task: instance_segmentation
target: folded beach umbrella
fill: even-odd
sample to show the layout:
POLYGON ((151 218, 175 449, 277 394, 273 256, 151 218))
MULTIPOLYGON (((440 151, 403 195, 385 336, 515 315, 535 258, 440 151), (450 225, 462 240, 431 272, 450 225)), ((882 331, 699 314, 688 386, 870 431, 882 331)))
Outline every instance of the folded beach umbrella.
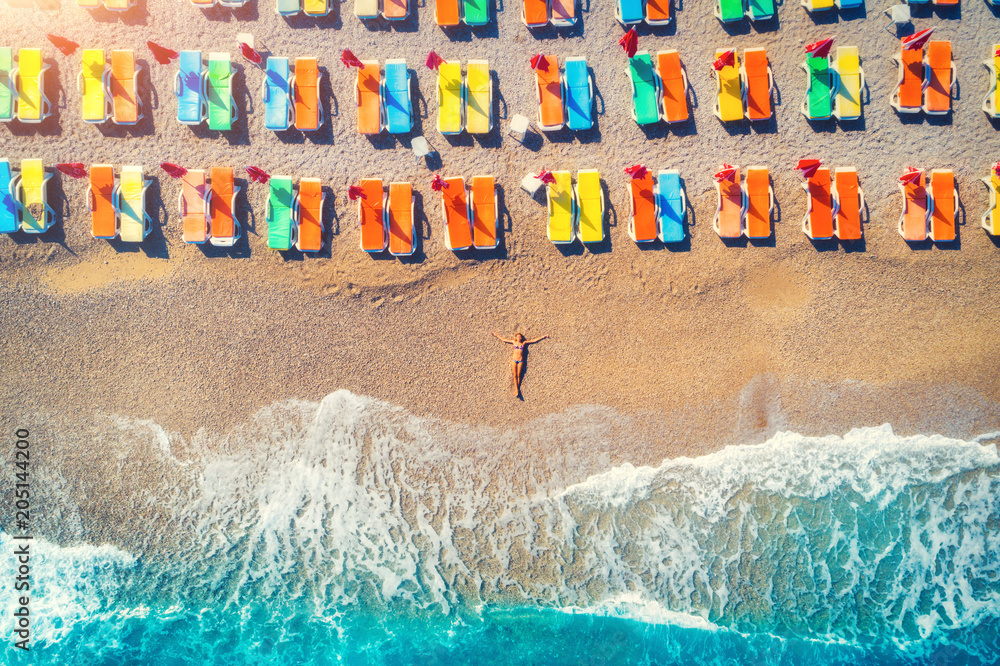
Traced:
POLYGON ((542 170, 535 178, 545 184, 551 184, 556 182, 556 179, 552 171, 548 170, 542 170))
POLYGON ((631 58, 635 56, 638 46, 638 41, 637 34, 634 27, 622 36, 618 43, 622 46, 622 47, 628 57, 631 58))
POLYGON ((911 167, 907 167, 907 169, 899 179, 899 182, 906 184, 914 184, 918 183, 922 174, 922 170, 911 167))
POLYGON ((425 64, 430 69, 438 70, 441 64, 442 64, 446 61, 433 50, 428 54, 425 64))
POLYGON ((537 54, 530 59, 530 65, 533 70, 538 70, 548 72, 549 64, 546 58, 541 54, 537 54))
POLYGON ((821 165, 821 160, 815 159, 800 159, 797 163, 794 169, 800 172, 802 176, 808 179, 813 176, 821 165))
POLYGON ((354 185, 350 185, 348 191, 348 197, 351 201, 355 201, 360 198, 361 199, 367 199, 367 195, 365 193, 363 188, 359 186, 354 185))
POLYGON ((256 65, 260 65, 263 60, 262 55, 245 42, 239 42, 239 49, 242 56, 249 61, 256 65))
POLYGON ((254 166, 247 166, 245 169, 247 173, 253 181, 265 184, 270 180, 270 175, 261 168, 254 166))
POLYGON ((733 180, 737 170, 731 165, 723 163, 721 169, 714 174, 714 179, 718 182, 722 182, 728 180, 733 180))
POLYGON ((62 173, 77 179, 84 178, 88 175, 87 171, 83 163, 55 163, 55 168, 62 173))
POLYGON ((643 179, 648 172, 648 169, 644 166, 640 164, 636 164, 624 168, 624 172, 633 179, 643 179))
POLYGON ((65 55, 68 56, 73 54, 79 46, 79 44, 71 40, 49 33, 45 35, 53 45, 65 55))
POLYGON ((736 59, 735 56, 735 51, 730 49, 722 53, 713 63, 713 67, 717 72, 728 66, 735 66, 736 59))
POLYGON ((993 165, 993 171, 995 175, 999 178, 1000 178, 1000 160, 993 165))
POLYGON ((834 38, 831 37, 806 45, 804 51, 814 57, 822 58, 824 57, 828 57, 833 44, 834 38))
POLYGON ((343 49, 341 59, 343 64, 348 67, 356 67, 360 69, 365 65, 348 49, 343 49))
POLYGON ((175 59, 179 57, 179 53, 176 51, 162 46, 152 41, 147 41, 147 46, 153 54, 156 61, 161 64, 170 64, 175 59))
POLYGON ((448 182, 439 175, 435 174, 432 180, 431 185, 432 189, 437 192, 441 192, 448 187, 448 182))
POLYGON ((180 178, 187 174, 187 169, 178 165, 167 162, 163 162, 160 166, 167 174, 173 178, 180 178))
POLYGON ((932 27, 917 32, 911 35, 902 38, 901 42, 903 50, 916 50, 923 49, 923 48, 936 28, 932 27))

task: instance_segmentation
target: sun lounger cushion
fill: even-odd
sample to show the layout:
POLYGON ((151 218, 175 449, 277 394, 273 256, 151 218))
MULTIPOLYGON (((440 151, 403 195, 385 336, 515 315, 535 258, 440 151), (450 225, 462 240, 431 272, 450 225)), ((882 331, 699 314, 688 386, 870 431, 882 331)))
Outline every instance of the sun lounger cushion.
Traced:
POLYGON ((40 49, 28 48, 23 48, 19 50, 18 61, 18 74, 17 79, 18 91, 17 116, 20 121, 40 121, 42 117, 42 103, 43 93, 41 75, 43 62, 40 49))
POLYGON ((84 49, 82 55, 81 87, 82 107, 82 116, 85 121, 100 122, 105 120, 107 107, 106 101, 104 76, 106 67, 104 53, 102 49, 84 49))
POLYGON ((579 231, 580 240, 584 243, 596 243, 604 241, 604 209, 603 192, 599 172, 595 170, 579 171, 577 177, 577 188, 579 231))
POLYGON ((219 131, 229 131, 232 126, 232 111, 233 107, 232 92, 232 68, 230 55, 226 53, 210 53, 208 71, 208 100, 209 112, 208 123, 209 129, 219 131))
POLYGON ((408 0, 383 0, 383 5, 382 14, 386 19, 393 20, 403 20, 408 14, 408 0))
POLYGON ((287 130, 289 123, 290 97, 289 93, 290 67, 288 58, 280 57, 269 57, 267 60, 264 87, 265 117, 265 128, 271 130, 278 131, 287 130))
POLYGON ((210 172, 211 188, 210 210, 211 236, 216 240, 231 240, 236 235, 234 213, 232 208, 234 189, 234 176, 232 167, 213 167, 210 172))
POLYGON ((202 102, 201 89, 202 59, 200 51, 181 51, 179 55, 179 72, 176 93, 178 100, 178 108, 177 117, 180 122, 190 124, 200 123, 202 119, 202 102))
POLYGON ((767 19, 773 17, 775 13, 775 7, 774 0, 748 0, 748 14, 751 20, 758 20, 767 19))
POLYGON ((747 238, 766 238, 771 236, 770 211, 770 185, 768 168, 759 166, 752 166, 747 168, 744 185, 746 189, 747 201, 745 231, 747 238))
POLYGON ((657 53, 657 71, 660 77, 663 94, 663 107, 664 119, 668 122, 679 122, 687 120, 689 116, 686 87, 679 53, 675 50, 668 50, 657 53))
POLYGON ((299 183, 298 200, 298 249, 302 251, 317 252, 322 248, 322 187, 321 180, 317 178, 302 178, 299 183))
POLYGON ((293 186, 291 177, 283 176, 272 176, 269 181, 269 215, 267 220, 268 226, 268 247, 277 250, 290 250, 293 244, 292 230, 293 186))
POLYGON ((744 9, 742 0, 719 0, 718 17, 722 22, 730 22, 743 20, 744 15, 744 9))
POLYGON ((808 56, 806 62, 809 77, 807 97, 807 116, 812 119, 830 118, 832 112, 831 99, 831 80, 828 57, 816 57, 808 56))
POLYGON ((922 51, 901 49, 902 79, 898 89, 898 104, 905 109, 920 109, 922 104, 924 69, 922 51))
POLYGON ((559 64, 556 55, 545 55, 547 70, 535 69, 539 103, 539 125, 544 128, 558 128, 564 124, 564 113, 561 83, 559 77, 559 64))
POLYGON ((551 19, 553 24, 562 26, 574 24, 576 19, 575 12, 575 8, 576 0, 551 0, 551 19))
POLYGON ((379 0, 355 0, 354 10, 354 14, 361 19, 369 19, 376 18, 379 14, 379 0))
POLYGON ((933 209, 930 224, 930 237, 937 242, 945 242, 954 241, 956 237, 956 203, 954 194, 955 188, 955 179, 952 170, 934 170, 931 174, 931 191, 933 202, 933 209))
POLYGON ((298 14, 301 8, 300 0, 276 0, 276 10, 278 14, 286 16, 298 14))
POLYGON ((411 130, 413 124, 408 70, 405 61, 399 60, 386 61, 385 69, 384 92, 387 131, 391 133, 405 133, 411 130))
MULTIPOLYGON (((1000 235, 1000 178, 993 169, 991 169, 989 178, 983 180, 987 187, 990 198, 989 207, 982 217, 981 221, 982 225, 987 232, 992 235, 1000 235)), ((3 165, 0 161, 0 189, 3 185, 3 165)), ((0 205, 0 219, 3 215, 3 209, 0 205)), ((0 191, 0 196, 2 196, 2 191, 0 191)))
POLYGON ((836 54, 836 67, 839 80, 839 85, 836 97, 836 114, 841 119, 854 119, 861 116, 861 79, 858 49, 855 45, 847 47, 838 47, 836 54))
POLYGON ((484 134, 490 132, 492 105, 492 84, 488 61, 469 61, 467 69, 466 131, 472 134, 484 134))
POLYGON ((139 104, 137 96, 137 90, 135 56, 133 50, 116 50, 111 52, 111 90, 113 105, 113 119, 116 124, 135 124, 139 118, 139 104))
MULTIPOLYGON (((742 93, 742 85, 739 72, 739 57, 734 54, 733 64, 724 66, 721 70, 716 71, 718 82, 717 113, 721 121, 728 122, 742 120, 744 116, 742 93)), ((719 59, 725 51, 717 51, 714 58, 719 59)))
POLYGON ((535 27, 547 25, 548 21, 548 6, 546 0, 522 0, 523 4, 524 22, 530 27, 535 27))
POLYGON ((206 202, 208 194, 206 175, 205 170, 189 170, 182 178, 182 215, 183 241, 189 243, 204 243, 208 237, 208 220, 206 214, 206 202))
POLYGON ((930 41, 927 45, 927 67, 929 67, 929 82, 925 90, 925 109, 930 113, 947 113, 951 107, 952 67, 952 53, 950 41, 930 41))
POLYGON ((643 177, 630 179, 630 185, 632 200, 632 211, 631 228, 633 237, 636 242, 654 241, 657 237, 657 222, 655 212, 655 198, 653 188, 653 177, 651 172, 647 171, 643 177))
POLYGON ((389 240, 389 252, 396 255, 408 255, 413 253, 415 241, 414 234, 415 229, 414 224, 412 201, 413 197, 411 184, 407 182, 392 182, 389 186, 388 204, 389 240))
POLYGON ((103 4, 103 0, 76 0, 77 6, 87 9, 95 9, 99 8, 103 4))
MULTIPOLYGON (((984 62, 990 70, 991 79, 990 82, 990 90, 983 105, 984 111, 994 118, 1000 114, 1000 79, 1000 56, 995 55, 1000 49, 1000 44, 994 44, 991 50, 992 57, 984 62)), ((0 119, 3 119, 3 89, 0 87, 0 119)), ((2 50, 0 50, 0 81, 2 81, 2 74, 3 68, 2 59, 3 57, 2 50)))
POLYGON ((107 9, 112 10, 123 11, 129 8, 133 4, 134 0, 104 0, 104 4, 107 9))
POLYGON ((566 123, 568 128, 572 130, 587 130, 593 126, 593 98, 591 94, 590 77, 586 59, 578 57, 566 58, 565 65, 566 103, 566 123))
POLYGON ((295 125, 297 129, 307 131, 315 130, 319 128, 322 113, 319 105, 319 93, 318 89, 319 77, 318 63, 316 58, 308 57, 300 57, 295 60, 294 98, 295 104, 295 125))
POLYGON ((6 121, 12 119, 14 115, 14 101, 16 98, 12 85, 11 73, 13 68, 13 53, 11 47, 0 47, 0 121, 6 121))
POLYGON ((322 16, 326 14, 330 11, 328 4, 328 0, 302 0, 302 10, 305 15, 310 16, 322 16))
POLYGON ((470 191, 472 214, 472 239, 474 247, 487 249, 497 246, 497 227, 495 182, 493 176, 475 176, 472 180, 470 191))
POLYGON ((381 179, 362 179, 359 185, 365 196, 359 199, 359 221, 361 229, 361 249, 370 252, 382 252, 386 246, 386 233, 384 217, 383 186, 381 179))
POLYGON ((9 160, 3 158, 0 162, 0 233, 12 233, 18 230, 18 226, 17 210, 11 190, 11 184, 13 177, 11 166, 9 160))
POLYGON ((380 67, 378 61, 366 61, 359 70, 357 77, 358 131, 363 134, 377 134, 381 132, 380 67))
POLYGON ((445 221, 446 243, 450 249, 464 249, 472 246, 471 223, 468 216, 467 195, 463 178, 459 177, 445 179, 447 185, 442 191, 445 221))
POLYGON ((671 0, 646 0, 646 19, 647 23, 655 25, 662 25, 668 23, 670 19, 670 4, 671 0))
POLYGON ((738 238, 742 232, 743 196, 740 184, 740 173, 737 169, 733 177, 716 183, 719 197, 719 206, 716 230, 719 236, 725 238, 738 238))
POLYGON ((640 53, 629 59, 629 70, 633 88, 633 105, 636 122, 640 125, 652 124, 659 120, 659 113, 655 75, 653 71, 651 58, 648 53, 640 53))
POLYGON ((770 118, 772 114, 770 98, 770 85, 768 73, 768 61, 765 49, 761 48, 747 49, 744 53, 744 70, 746 74, 746 113, 749 120, 762 120, 770 118))
POLYGON ((141 242, 145 237, 147 231, 145 223, 145 182, 142 166, 123 166, 121 170, 119 190, 120 237, 123 242, 141 242))
POLYGON ((835 173, 834 180, 838 205, 839 206, 836 219, 836 236, 842 240, 857 240, 861 238, 861 215, 858 179, 856 169, 852 168, 838 168, 835 173))
POLYGON ((41 159, 26 159, 21 162, 22 218, 21 227, 27 231, 34 232, 42 232, 47 228, 48 220, 48 210, 44 196, 45 171, 41 159), (39 211, 39 216, 35 217, 33 211, 39 211))
POLYGON ((922 173, 916 183, 902 183, 904 198, 904 208, 901 223, 901 231, 905 240, 910 241, 925 241, 927 236, 926 229, 927 223, 928 199, 926 189, 926 177, 922 173))
POLYGON ((460 13, 459 0, 434 0, 435 4, 435 17, 437 25, 442 26, 455 26, 459 25, 460 19, 460 13))
POLYGON ((486 25, 489 21, 489 4, 488 0, 464 0, 463 5, 463 20, 467 25, 474 26, 486 25))
POLYGON ((815 239, 833 238, 833 205, 831 191, 831 180, 829 168, 825 167, 819 167, 813 176, 809 177, 806 182, 810 209, 808 213, 808 235, 815 239))
POLYGON ((640 22, 644 19, 643 12, 642 0, 618 0, 619 15, 622 22, 627 25, 640 22))
POLYGON ((449 61, 441 64, 438 71, 438 102, 439 106, 438 127, 439 131, 444 134, 454 134, 462 131, 462 101, 463 85, 460 62, 449 61))
POLYGON ((568 171, 554 171, 555 183, 548 183, 548 238, 555 243, 567 243, 572 241, 574 236, 573 215, 572 174, 568 171))
POLYGON ((686 210, 685 200, 682 192, 679 173, 675 170, 667 170, 658 172, 657 181, 657 204, 659 211, 659 236, 661 241, 665 243, 678 242, 682 241, 685 235, 683 222, 686 210))

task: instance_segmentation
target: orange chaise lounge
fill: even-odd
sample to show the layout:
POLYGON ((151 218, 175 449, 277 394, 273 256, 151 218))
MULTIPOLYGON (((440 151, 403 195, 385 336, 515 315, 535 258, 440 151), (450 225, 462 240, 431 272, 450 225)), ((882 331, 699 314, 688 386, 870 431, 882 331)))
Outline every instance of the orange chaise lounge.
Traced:
POLYGON ((931 213, 929 200, 926 189, 926 175, 921 171, 918 177, 911 181, 897 183, 903 196, 903 206, 899 220, 898 231, 906 241, 917 242, 927 240, 927 222, 931 213))
POLYGON ((829 167, 821 166, 801 184, 807 195, 807 211, 803 219, 802 230, 809 238, 818 240, 834 238, 834 219, 836 212, 835 204, 832 194, 832 181, 829 167))
POLYGON ((648 169, 641 178, 630 178, 629 191, 631 210, 628 229, 630 238, 637 243, 650 242, 657 239, 657 226, 656 205, 653 184, 653 175, 648 169))
POLYGON ((325 197, 322 191, 322 181, 318 178, 302 178, 299 182, 299 187, 293 206, 293 214, 298 226, 296 248, 303 252, 319 252, 322 248, 323 221, 322 216, 323 203, 325 197))
POLYGON ((739 167, 735 166, 732 178, 715 179, 715 185, 718 197, 718 203, 712 227, 721 238, 739 238, 742 234, 743 219, 747 204, 744 198, 744 193, 741 187, 741 177, 739 167))
POLYGON ((380 89, 381 77, 379 61, 362 61, 362 67, 358 70, 355 90, 358 115, 357 123, 358 131, 362 134, 379 134, 383 128, 383 121, 380 89))
POLYGON ((477 249, 492 249, 498 246, 498 201, 495 180, 492 175, 473 176, 469 194, 472 219, 472 244, 477 249))
POLYGON ((935 242, 950 242, 956 240, 956 213, 959 202, 954 174, 951 169, 936 169, 931 172, 927 188, 928 196, 932 202, 931 206, 932 210, 929 227, 929 236, 935 242))
POLYGON ((472 246, 472 240, 471 223, 469 217, 464 177, 444 178, 446 185, 441 191, 442 199, 442 214, 444 229, 444 235, 446 246, 453 251, 467 249, 472 246))
POLYGON ((207 178, 205 170, 190 169, 182 177, 182 185, 178 197, 178 208, 182 229, 182 238, 185 243, 202 244, 209 240, 207 178))
POLYGON ((119 232, 118 216, 113 201, 113 194, 115 183, 114 167, 109 164, 93 164, 90 170, 89 208, 91 212, 92 222, 92 237, 100 239, 113 239, 117 237, 119 232))
POLYGON ((755 165, 747 168, 743 187, 746 198, 745 235, 753 239, 769 238, 772 232, 771 227, 771 216, 774 205, 774 193, 770 181, 769 172, 766 166, 755 165))
POLYGON ((410 256, 416 251, 416 230, 414 218, 414 197, 411 182, 391 182, 389 185, 387 205, 385 211, 389 235, 389 253, 395 256, 410 256))
POLYGON ((366 252, 375 253, 385 251, 388 241, 388 236, 384 216, 384 195, 382 179, 362 179, 359 184, 364 196, 358 198, 358 214, 361 231, 360 238, 360 248, 366 252))
POLYGON ((833 179, 833 192, 837 208, 834 230, 835 235, 841 240, 861 240, 863 233, 861 215, 865 207, 863 191, 860 187, 856 167, 837 167, 834 173, 833 179))
POLYGON ((544 55, 547 65, 547 70, 535 69, 536 79, 536 93, 538 104, 538 128, 543 131, 551 131, 561 129, 564 124, 564 107, 558 60, 555 55, 544 55))
POLYGON ((210 241, 214 246, 231 247, 240 238, 241 228, 235 213, 235 199, 241 188, 234 186, 234 173, 232 167, 213 167, 210 171, 210 185, 208 206, 209 210, 211 236, 210 241))

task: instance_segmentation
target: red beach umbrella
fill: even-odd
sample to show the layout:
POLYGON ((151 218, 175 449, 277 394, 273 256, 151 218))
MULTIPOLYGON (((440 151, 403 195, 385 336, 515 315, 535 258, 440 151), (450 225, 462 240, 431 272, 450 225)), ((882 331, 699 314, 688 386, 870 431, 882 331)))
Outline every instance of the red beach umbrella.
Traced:
POLYGON ((57 163, 55 166, 57 170, 64 174, 77 179, 84 178, 88 175, 87 171, 83 163, 57 163))
POLYGON ((906 184, 917 184, 923 171, 912 167, 907 167, 907 169, 899 179, 899 182, 906 184))
POLYGON ((631 58, 636 54, 638 46, 638 38, 634 27, 633 27, 621 37, 618 43, 623 49, 628 57, 631 58))
POLYGON ((239 42, 239 49, 242 56, 249 61, 256 65, 260 65, 263 60, 262 56, 253 48, 244 42, 239 42))
POLYGON ((542 170, 535 178, 543 183, 548 184, 555 183, 556 181, 554 174, 549 170, 542 170))
POLYGON ((736 170, 734 166, 724 163, 723 162, 721 169, 714 174, 714 179, 718 182, 722 182, 726 180, 733 180, 736 170))
POLYGON ((830 38, 823 39, 805 46, 805 52, 815 57, 828 57, 833 44, 834 38, 830 36, 830 38))
POLYGON ((642 179, 647 175, 648 169, 640 164, 636 164, 624 168, 624 172, 633 179, 642 179))
POLYGON ((350 185, 348 191, 348 197, 352 202, 359 199, 366 199, 367 197, 364 191, 360 186, 350 185))
POLYGON ((349 49, 343 49, 341 59, 342 63, 348 67, 353 67, 362 68, 363 64, 349 49))
POLYGON ((801 175, 807 179, 813 176, 816 172, 821 164, 821 160, 815 159, 800 159, 794 168, 794 170, 800 171, 801 175))
POLYGON ((906 50, 918 50, 923 48, 936 28, 932 27, 917 32, 901 39, 902 48, 906 50))
POLYGON ((173 178, 180 178, 187 174, 187 169, 178 165, 167 162, 163 162, 160 166, 167 174, 173 178))
POLYGON ((735 51, 731 50, 727 50, 718 57, 713 63, 713 67, 716 71, 720 71, 727 66, 735 66, 735 51))
POLYGON ((530 59, 530 65, 533 70, 548 71, 549 64, 546 58, 541 54, 537 54, 530 59))
POLYGON ((147 41, 147 45, 153 54, 155 60, 161 64, 170 64, 175 59, 179 57, 179 53, 174 50, 166 48, 151 41, 147 41))
POLYGON ((434 51, 432 49, 428 55, 425 63, 428 68, 436 70, 446 61, 434 51))
POLYGON ((270 175, 261 168, 254 166, 247 166, 245 169, 251 180, 265 185, 270 179, 270 175))
POLYGON ((997 162, 997 163, 993 165, 993 169, 994 175, 995 173, 998 178, 1000 178, 1000 161, 997 162))
POLYGON ((448 183, 439 175, 435 174, 432 180, 431 185, 433 190, 439 192, 443 190, 448 187, 448 183))
POLYGON ((72 55, 79 46, 79 44, 71 40, 49 33, 45 35, 53 45, 66 56, 72 55))

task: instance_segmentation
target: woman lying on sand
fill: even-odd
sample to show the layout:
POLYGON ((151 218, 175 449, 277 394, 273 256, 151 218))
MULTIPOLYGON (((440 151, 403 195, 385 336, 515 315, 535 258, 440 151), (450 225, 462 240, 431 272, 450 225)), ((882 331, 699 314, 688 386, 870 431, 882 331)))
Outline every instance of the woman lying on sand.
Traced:
POLYGON ((524 368, 528 345, 536 343, 548 338, 547 334, 532 340, 526 340, 524 336, 520 333, 516 333, 513 339, 509 340, 501 337, 494 332, 490 332, 494 337, 503 342, 514 346, 514 353, 511 363, 511 370, 514 383, 513 396, 520 396, 520 387, 521 379, 524 373, 524 368))

